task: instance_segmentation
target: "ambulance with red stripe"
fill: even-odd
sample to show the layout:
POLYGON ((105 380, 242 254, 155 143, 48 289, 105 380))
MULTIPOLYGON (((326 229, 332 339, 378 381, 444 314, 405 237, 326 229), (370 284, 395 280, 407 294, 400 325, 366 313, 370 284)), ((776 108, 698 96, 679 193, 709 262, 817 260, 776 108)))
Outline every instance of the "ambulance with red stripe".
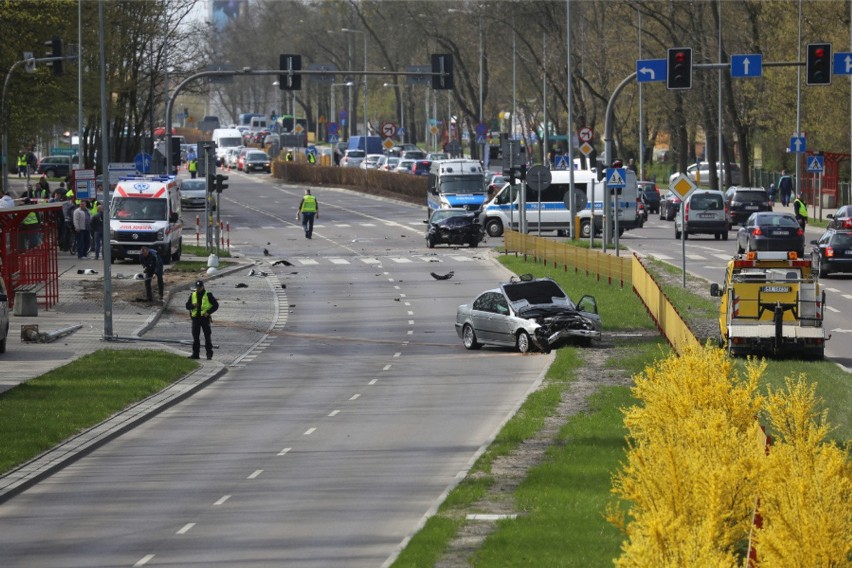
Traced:
POLYGON ((181 203, 178 185, 174 176, 139 176, 120 179, 113 192, 110 204, 110 241, 112 260, 138 259, 141 247, 145 245, 156 250, 165 264, 179 260, 182 252, 182 234, 181 203))
POLYGON ((810 259, 799 259, 796 252, 752 251, 735 256, 728 264, 724 286, 712 284, 710 290, 711 296, 721 297, 720 314, 720 347, 725 347, 731 355, 769 355, 778 356, 792 354, 820 359, 824 356, 825 342, 831 338, 826 336, 823 320, 825 305, 825 294, 811 269, 810 259))

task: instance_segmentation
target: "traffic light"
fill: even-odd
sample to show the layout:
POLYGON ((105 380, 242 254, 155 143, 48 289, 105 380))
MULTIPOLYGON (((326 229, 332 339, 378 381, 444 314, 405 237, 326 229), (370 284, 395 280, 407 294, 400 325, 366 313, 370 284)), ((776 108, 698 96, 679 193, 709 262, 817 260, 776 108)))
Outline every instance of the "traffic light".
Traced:
POLYGON ((831 44, 827 43, 807 44, 806 73, 807 85, 827 85, 831 83, 831 44))
POLYGON ((279 65, 280 70, 286 72, 279 75, 279 89, 284 90, 301 90, 301 81, 302 77, 300 72, 302 68, 301 63, 301 55, 295 54, 280 54, 279 65))
POLYGON ((228 176, 221 174, 216 174, 215 179, 214 188, 217 193, 221 193, 223 190, 228 188, 228 184, 223 183, 228 180, 228 176))
MULTIPOLYGON (((63 57, 63 40, 58 37, 53 37, 52 39, 45 42, 45 45, 51 49, 47 53, 47 57, 63 57)), ((52 66, 53 74, 55 76, 61 76, 63 72, 63 60, 56 60, 58 61, 48 62, 47 65, 52 66)))
POLYGON ((452 90, 454 87, 453 62, 453 56, 450 54, 431 54, 432 88, 436 90, 452 90))
POLYGON ((668 48, 667 71, 667 88, 670 90, 691 89, 692 83, 692 48, 681 48, 668 48))

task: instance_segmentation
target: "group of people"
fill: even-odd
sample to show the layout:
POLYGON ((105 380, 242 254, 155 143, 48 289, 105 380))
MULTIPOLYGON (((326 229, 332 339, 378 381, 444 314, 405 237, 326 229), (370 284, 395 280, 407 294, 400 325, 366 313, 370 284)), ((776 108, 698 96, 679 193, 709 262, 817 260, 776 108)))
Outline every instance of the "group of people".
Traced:
POLYGON ((26 150, 28 149, 21 148, 18 153, 17 160, 17 170, 18 178, 24 177, 28 179, 36 170, 38 166, 38 159, 32 149, 26 150))

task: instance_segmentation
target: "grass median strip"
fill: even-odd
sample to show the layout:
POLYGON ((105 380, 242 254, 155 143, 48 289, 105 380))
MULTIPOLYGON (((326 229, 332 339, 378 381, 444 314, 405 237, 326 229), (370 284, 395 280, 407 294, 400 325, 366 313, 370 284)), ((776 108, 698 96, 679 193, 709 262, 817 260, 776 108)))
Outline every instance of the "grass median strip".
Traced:
POLYGON ((84 356, 64 366, 21 384, 0 395, 0 474, 3 474, 76 434, 99 423, 125 408, 163 389, 197 367, 198 363, 181 356, 156 350, 120 349, 104 349, 84 356))

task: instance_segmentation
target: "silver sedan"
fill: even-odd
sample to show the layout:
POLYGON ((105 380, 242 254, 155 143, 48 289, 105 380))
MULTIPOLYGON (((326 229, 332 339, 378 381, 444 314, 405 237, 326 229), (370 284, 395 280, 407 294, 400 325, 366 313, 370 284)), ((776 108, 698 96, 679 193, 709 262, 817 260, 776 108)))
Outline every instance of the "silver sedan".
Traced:
POLYGON ((455 324, 457 333, 467 349, 479 349, 483 344, 514 347, 523 354, 535 349, 545 353, 571 340, 575 340, 588 345, 593 339, 600 340, 602 327, 595 300, 592 296, 583 296, 578 304, 574 304, 556 282, 548 278, 535 279, 527 274, 493 289, 482 293, 471 304, 459 305, 455 324))

